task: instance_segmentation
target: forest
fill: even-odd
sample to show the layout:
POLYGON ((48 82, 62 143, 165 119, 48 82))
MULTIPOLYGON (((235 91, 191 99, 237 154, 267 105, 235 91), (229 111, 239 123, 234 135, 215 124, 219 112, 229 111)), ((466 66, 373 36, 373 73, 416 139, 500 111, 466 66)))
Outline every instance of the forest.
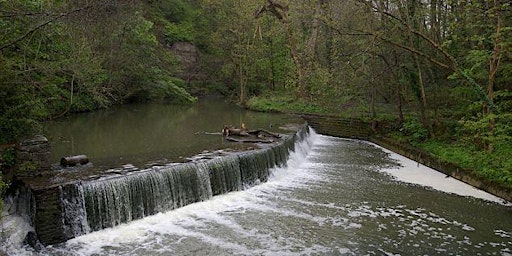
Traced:
POLYGON ((254 110, 326 114, 394 124, 388 135, 424 149, 443 160, 473 170, 481 177, 512 187, 512 3, 504 0, 344 0, 340 1, 326 0, 77 0, 46 1, 42 0, 0 1, 0 136, 2 169, 12 167, 16 161, 11 148, 17 139, 37 132, 42 122, 74 113, 92 111, 118 104, 157 101, 191 105, 202 95, 221 94, 228 99, 254 110), (197 67, 188 78, 181 75, 180 62, 170 49, 175 43, 191 43, 198 51, 197 67))

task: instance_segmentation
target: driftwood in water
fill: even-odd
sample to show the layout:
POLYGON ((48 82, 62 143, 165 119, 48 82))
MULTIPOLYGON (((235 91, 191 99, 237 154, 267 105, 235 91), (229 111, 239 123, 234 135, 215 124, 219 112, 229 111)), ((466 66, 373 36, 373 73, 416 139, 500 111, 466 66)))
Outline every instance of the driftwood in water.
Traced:
POLYGON ((259 137, 266 136, 264 137, 269 137, 280 138, 281 136, 279 134, 270 132, 270 131, 263 129, 257 129, 259 130, 255 130, 247 131, 248 134, 253 135, 259 137))
POLYGON ((232 137, 226 137, 224 138, 228 141, 236 142, 249 143, 271 143, 275 141, 271 139, 262 139, 254 138, 240 139, 232 137))
POLYGON ((223 130, 222 129, 222 134, 225 139, 229 141, 237 142, 258 143, 270 143, 274 142, 274 138, 280 138, 280 135, 263 129, 251 130, 247 130, 242 123, 242 128, 236 128, 229 126, 225 126, 223 130), (234 138, 233 136, 240 137, 244 138, 234 138))
POLYGON ((68 166, 74 166, 78 164, 83 165, 89 163, 89 160, 87 156, 85 155, 78 155, 74 156, 62 157, 60 161, 60 164, 65 167, 68 166))
POLYGON ((232 136, 230 135, 249 137, 249 136, 264 137, 269 137, 280 138, 280 135, 276 133, 273 133, 265 129, 249 130, 241 128, 235 128, 227 126, 226 125, 222 131, 222 135, 225 137, 232 136))
POLYGON ((222 132, 223 137, 227 137, 232 135, 239 136, 251 136, 245 129, 241 128, 236 128, 225 126, 222 132))

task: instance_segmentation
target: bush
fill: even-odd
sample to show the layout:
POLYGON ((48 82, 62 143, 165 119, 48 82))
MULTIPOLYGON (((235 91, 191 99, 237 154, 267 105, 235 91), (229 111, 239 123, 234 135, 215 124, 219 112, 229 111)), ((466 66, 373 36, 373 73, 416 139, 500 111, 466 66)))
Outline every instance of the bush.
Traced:
MULTIPOLYGON (((3 207, 3 202, 4 194, 8 186, 3 180, 2 171, 9 168, 13 167, 16 163, 16 152, 14 147, 11 147, 6 149, 1 153, 0 158, 0 213, 2 213, 3 207)), ((0 215, 0 219, 1 221, 1 217, 0 215)))
POLYGON ((426 142, 421 143, 420 147, 440 158, 442 161, 455 164, 469 170, 471 170, 478 176, 507 186, 512 187, 512 146, 502 144, 498 146, 494 152, 483 151, 472 145, 461 143, 461 142, 450 144, 443 142, 430 140, 426 142))
POLYGON ((247 106, 251 109, 259 111, 272 112, 278 112, 309 113, 325 113, 324 109, 317 105, 311 102, 303 100, 298 99, 290 95, 270 95, 272 96, 253 97, 247 102, 247 106))
POLYGON ((410 137, 409 142, 410 143, 414 145, 415 145, 420 142, 425 141, 428 137, 428 130, 418 121, 414 119, 410 120, 408 120, 404 121, 404 122, 401 129, 400 130, 403 134, 410 137))
POLYGON ((32 119, 28 119, 24 118, 20 119, 13 119, 5 118, 0 116, 0 144, 12 143, 16 141, 16 139, 27 135, 32 134, 40 130, 41 128, 39 123, 32 119))
POLYGON ((510 144, 512 141, 512 114, 510 113, 495 115, 496 114, 478 115, 475 117, 467 119, 463 119, 460 121, 461 127, 459 132, 465 143, 475 145, 482 150, 492 150, 497 146, 503 144, 510 144))
POLYGON ((10 147, 5 150, 4 150, 0 156, 0 169, 13 167, 16 163, 16 151, 14 147, 10 147))

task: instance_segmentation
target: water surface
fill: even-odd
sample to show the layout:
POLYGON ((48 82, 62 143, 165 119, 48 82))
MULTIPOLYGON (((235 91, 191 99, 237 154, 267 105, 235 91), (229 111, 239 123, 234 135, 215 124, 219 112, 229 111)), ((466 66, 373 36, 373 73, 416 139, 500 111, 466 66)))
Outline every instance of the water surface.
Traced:
MULTIPOLYGON (((375 145, 366 142, 336 138, 313 134, 311 138, 298 146, 288 162, 288 167, 274 169, 268 182, 245 190, 214 197, 208 201, 197 203, 172 211, 159 214, 113 228, 89 234, 49 248, 45 255, 381 255, 512 255, 512 209, 500 203, 500 199, 481 192, 458 181, 452 181, 451 187, 457 187, 462 195, 444 192, 431 187, 403 182, 388 174, 389 170, 397 172, 408 172, 416 168, 423 168, 409 163, 375 145)), ((420 173, 415 177, 420 181, 423 177, 420 173)))
POLYGON ((266 129, 275 132, 286 132, 279 129, 279 125, 304 122, 298 117, 280 114, 264 113, 248 111, 234 104, 228 104, 218 99, 203 99, 196 104, 190 105, 153 104, 128 105, 118 106, 111 109, 75 115, 52 122, 48 122, 45 126, 45 134, 51 142, 53 162, 58 163, 61 157, 82 154, 87 154, 95 169, 102 169, 115 168, 130 164, 139 168, 157 164, 186 161, 186 158, 208 151, 245 149, 251 145, 236 143, 228 143, 223 141, 220 132, 225 125, 232 125, 238 127, 243 123, 250 129, 266 129))

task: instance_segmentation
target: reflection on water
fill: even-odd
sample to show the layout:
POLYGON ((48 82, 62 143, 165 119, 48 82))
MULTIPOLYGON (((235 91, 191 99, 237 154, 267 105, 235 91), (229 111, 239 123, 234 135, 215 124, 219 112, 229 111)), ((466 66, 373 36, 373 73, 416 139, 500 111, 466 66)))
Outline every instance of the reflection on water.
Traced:
MULTIPOLYGON (((48 248, 47 255, 310 255, 512 255, 512 212, 510 208, 491 201, 451 194, 425 187, 398 181, 382 170, 396 167, 400 164, 380 148, 365 142, 335 138, 313 134, 311 150, 302 150, 300 146, 291 156, 287 167, 275 169, 269 181, 246 190, 215 197, 208 201, 198 203, 113 228, 104 230, 73 239, 64 244, 48 248)), ((464 194, 470 195, 477 194, 474 188, 464 187, 464 194)), ((398 171, 416 167, 404 165, 398 171)))
POLYGON ((139 167, 155 162, 163 163, 177 161, 184 161, 184 158, 192 156, 207 150, 211 151, 228 148, 235 149, 245 148, 247 145, 232 143, 224 143, 220 135, 206 134, 218 132, 226 125, 239 126, 244 122, 249 129, 263 128, 278 132, 285 132, 277 129, 280 124, 302 122, 298 118, 284 115, 252 112, 235 105, 225 103, 219 100, 203 100, 193 105, 148 104, 119 106, 111 109, 77 115, 47 123, 44 128, 52 147, 53 162, 57 163, 61 157, 71 155, 86 154, 96 168, 112 168, 128 164, 132 164, 139 167))

